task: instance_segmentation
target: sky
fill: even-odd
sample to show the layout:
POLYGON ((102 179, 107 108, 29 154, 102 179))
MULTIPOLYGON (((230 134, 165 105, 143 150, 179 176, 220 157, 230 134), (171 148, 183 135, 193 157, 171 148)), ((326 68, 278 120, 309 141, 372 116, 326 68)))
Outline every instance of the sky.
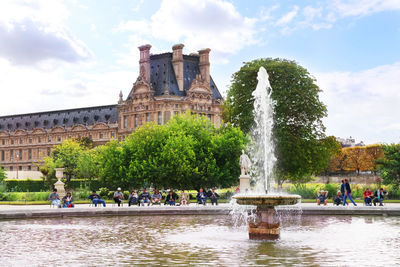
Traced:
POLYGON ((327 105, 328 115, 324 120, 326 134, 344 138, 351 137, 368 144, 377 143, 400 143, 400 0, 329 0, 325 1, 267 0, 238 1, 218 0, 64 0, 1 0, 0 8, 0 116, 52 110, 116 104, 120 90, 126 97, 138 75, 139 45, 152 44, 151 53, 171 52, 173 44, 183 43, 185 55, 206 48, 210 48, 211 74, 221 92, 225 96, 230 84, 232 74, 240 69, 244 62, 268 57, 294 60, 309 71, 322 91, 319 98, 327 105))

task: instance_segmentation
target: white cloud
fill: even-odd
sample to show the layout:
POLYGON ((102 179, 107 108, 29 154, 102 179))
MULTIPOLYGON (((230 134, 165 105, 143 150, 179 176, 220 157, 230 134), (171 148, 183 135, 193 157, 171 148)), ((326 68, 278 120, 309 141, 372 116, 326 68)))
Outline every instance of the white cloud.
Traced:
POLYGON ((384 11, 395 10, 400 10, 400 1, 396 0, 335 0, 330 2, 329 8, 337 14, 337 16, 343 17, 356 16, 366 16, 375 13, 384 11))
POLYGON ((69 30, 62 23, 68 16, 68 10, 58 1, 6 1, 1 1, 0 8, 0 56, 6 59, 13 64, 18 65, 36 65, 41 64, 45 61, 62 60, 60 61, 73 62, 84 61, 92 58, 92 53, 85 44, 73 36, 69 30))
POLYGON ((130 31, 134 32, 137 34, 150 34, 151 32, 150 26, 148 21, 144 19, 140 20, 132 20, 125 22, 120 23, 114 30, 115 32, 119 32, 130 31))
POLYGON ((241 15, 231 3, 222 0, 214 1, 208 0, 204 1, 198 0, 189 1, 175 0, 164 0, 161 4, 160 9, 152 16, 150 20, 134 20, 121 23, 115 30, 128 30, 145 35, 149 38, 155 38, 176 43, 180 42, 185 44, 186 48, 190 51, 195 51, 212 45, 213 51, 211 55, 214 60, 224 61, 226 56, 235 53, 246 46, 254 44, 258 41, 255 38, 256 31, 255 26, 257 19, 244 17, 241 15))
MULTIPOLYGON (((326 0, 325 2, 317 2, 313 5, 308 5, 304 7, 300 8, 296 6, 290 11, 279 18, 275 19, 274 25, 282 27, 281 34, 287 34, 295 30, 307 28, 312 28, 313 30, 328 29, 332 28, 335 22, 341 19, 348 18, 359 18, 380 12, 389 11, 396 11, 400 10, 400 0, 334 0, 330 1, 326 0)), ((273 17, 268 13, 267 19, 271 19, 273 17)))
POLYGON ((371 143, 382 142, 400 142, 399 116, 400 112, 400 61, 394 64, 379 66, 368 70, 357 72, 345 72, 323 73, 316 74, 318 84, 324 91, 321 96, 323 102, 327 104, 328 108, 328 117, 325 122, 329 134, 342 137, 354 136, 358 139, 371 143))
POLYGON ((0 115, 18 114, 51 110, 56 110, 83 107, 113 104, 117 103, 119 91, 122 90, 126 97, 138 73, 131 71, 122 71, 118 70, 114 71, 93 73, 85 66, 80 67, 64 65, 63 68, 47 71, 12 65, 5 60, 0 60, 0 88, 15 88, 12 90, 4 90, 0 99, 0 115))
POLYGON ((284 26, 288 24, 293 21, 293 20, 296 16, 298 12, 299 8, 298 6, 294 6, 293 10, 287 13, 280 18, 276 23, 277 26, 284 26))

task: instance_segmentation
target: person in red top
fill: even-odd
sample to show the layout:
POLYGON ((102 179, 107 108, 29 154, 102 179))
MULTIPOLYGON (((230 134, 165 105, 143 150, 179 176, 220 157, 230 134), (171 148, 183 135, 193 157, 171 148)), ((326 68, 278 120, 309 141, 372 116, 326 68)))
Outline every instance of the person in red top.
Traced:
POLYGON ((365 188, 367 189, 363 192, 364 203, 365 201, 366 206, 372 206, 371 201, 372 197, 372 193, 369 188, 365 188))

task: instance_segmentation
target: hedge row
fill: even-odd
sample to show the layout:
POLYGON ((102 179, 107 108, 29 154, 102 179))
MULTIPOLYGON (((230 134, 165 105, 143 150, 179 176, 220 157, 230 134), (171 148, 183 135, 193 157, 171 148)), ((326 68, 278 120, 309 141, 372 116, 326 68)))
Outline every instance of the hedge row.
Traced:
MULTIPOLYGON (((54 183, 48 183, 41 180, 33 180, 5 179, 6 192, 41 192, 51 190, 54 183)), ((90 181, 82 179, 72 179, 65 187, 74 190, 85 188, 97 189, 101 186, 101 182, 97 180, 90 181)))

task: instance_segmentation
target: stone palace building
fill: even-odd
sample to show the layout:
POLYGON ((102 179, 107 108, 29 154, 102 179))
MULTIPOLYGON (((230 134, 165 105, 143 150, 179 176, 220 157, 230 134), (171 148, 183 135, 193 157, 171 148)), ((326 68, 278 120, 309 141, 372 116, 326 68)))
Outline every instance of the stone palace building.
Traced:
POLYGON ((189 110, 193 113, 205 115, 218 127, 221 122, 221 111, 222 97, 210 74, 209 49, 204 49, 189 55, 182 54, 183 44, 177 44, 172 47, 173 52, 158 54, 154 55, 150 54, 151 45, 140 46, 139 75, 126 99, 120 91, 118 104, 102 106, 34 113, 5 116, 0 116, 0 164, 7 172, 8 178, 27 178, 38 179, 41 175, 37 165, 42 158, 49 156, 54 146, 70 138, 89 137, 95 145, 101 145, 113 139, 122 140, 137 128, 149 121, 154 121, 159 124, 164 124, 174 116, 189 110))

